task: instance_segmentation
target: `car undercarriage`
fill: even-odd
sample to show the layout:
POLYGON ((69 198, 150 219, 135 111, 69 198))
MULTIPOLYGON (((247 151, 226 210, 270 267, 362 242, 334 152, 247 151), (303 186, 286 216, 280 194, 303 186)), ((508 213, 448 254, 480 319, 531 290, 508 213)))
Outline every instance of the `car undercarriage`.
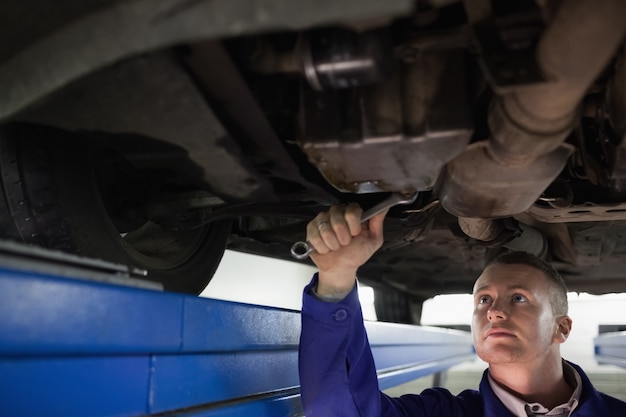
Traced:
POLYGON ((394 193, 419 195, 413 204, 393 207, 386 218, 384 247, 358 272, 361 280, 375 287, 379 319, 418 323, 422 301, 435 295, 468 292, 487 260, 506 250, 525 250, 553 262, 572 291, 599 293, 626 291, 626 235, 626 2, 619 0, 502 0, 284 1, 64 0, 52 6, 46 2, 2 2, 0 53, 0 168, 3 196, 0 200, 0 237, 143 268, 167 290, 199 293, 209 281, 225 248, 288 260, 292 243, 303 240, 307 221, 331 205, 357 202, 367 209, 394 193))

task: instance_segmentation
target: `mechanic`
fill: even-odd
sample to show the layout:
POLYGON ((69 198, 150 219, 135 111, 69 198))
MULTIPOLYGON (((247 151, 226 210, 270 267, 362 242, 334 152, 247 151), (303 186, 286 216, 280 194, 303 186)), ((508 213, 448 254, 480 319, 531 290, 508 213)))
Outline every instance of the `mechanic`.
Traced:
POLYGON ((375 216, 367 223, 360 223, 362 211, 358 205, 334 206, 327 212, 321 213, 307 225, 307 239, 317 251, 310 256, 318 269, 311 283, 304 289, 299 364, 302 403, 306 417, 392 416, 626 416, 626 403, 596 391, 581 368, 562 359, 559 345, 567 340, 573 322, 567 314, 567 291, 562 279, 552 267, 534 256, 519 252, 503 255, 487 266, 474 285, 473 340, 478 356, 489 364, 484 374, 478 391, 466 390, 455 396, 443 388, 429 388, 420 394, 392 398, 379 391, 374 362, 366 334, 356 288, 356 272, 383 243, 383 224, 385 212, 375 216))

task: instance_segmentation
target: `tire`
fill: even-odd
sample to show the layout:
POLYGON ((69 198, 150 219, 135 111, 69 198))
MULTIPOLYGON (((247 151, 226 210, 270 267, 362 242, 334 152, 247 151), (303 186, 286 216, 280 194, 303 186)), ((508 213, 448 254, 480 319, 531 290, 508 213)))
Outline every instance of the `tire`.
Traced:
POLYGON ((421 323, 422 308, 424 299, 416 296, 401 292, 391 288, 374 288, 374 301, 375 309, 378 321, 418 325, 421 323))
POLYGON ((108 212, 97 182, 95 156, 81 139, 61 130, 30 125, 12 124, 0 127, 0 234, 3 238, 123 264, 147 270, 149 280, 162 283, 165 290, 196 294, 200 293, 208 284, 221 260, 231 231, 231 221, 220 221, 189 230, 179 231, 167 230, 147 220, 130 231, 119 232, 108 212))

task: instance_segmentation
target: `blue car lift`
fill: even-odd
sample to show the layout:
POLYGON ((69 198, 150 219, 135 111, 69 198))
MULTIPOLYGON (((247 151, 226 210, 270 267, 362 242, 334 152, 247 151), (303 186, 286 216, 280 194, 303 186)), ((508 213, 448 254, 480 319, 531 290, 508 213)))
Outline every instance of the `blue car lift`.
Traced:
MULTIPOLYGON (((235 416, 301 416, 297 359, 300 319, 298 312, 162 292, 152 284, 132 276, 140 273, 114 264, 0 242, 0 417, 25 416, 143 416, 147 415, 196 417, 235 416)), ((475 358, 471 338, 467 332, 384 323, 370 322, 367 327, 379 373, 380 386, 385 388, 445 369, 451 366, 475 358)))
POLYGON ((616 365, 626 369, 626 332, 616 332, 612 333, 606 333, 597 337, 594 339, 595 351, 595 356, 598 363, 616 365))

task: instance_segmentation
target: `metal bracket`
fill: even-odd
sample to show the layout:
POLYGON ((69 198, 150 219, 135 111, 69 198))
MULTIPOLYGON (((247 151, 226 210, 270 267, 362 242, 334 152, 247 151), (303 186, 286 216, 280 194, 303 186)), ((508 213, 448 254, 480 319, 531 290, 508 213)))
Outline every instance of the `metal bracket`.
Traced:
POLYGON ((499 13, 494 7, 490 0, 471 1, 465 0, 465 7, 470 20, 477 50, 479 63, 487 79, 494 90, 500 94, 523 85, 531 85, 543 83, 547 81, 535 58, 534 42, 543 29, 543 23, 538 9, 531 9, 520 11, 523 13, 499 13), (507 24, 500 24, 506 20, 507 24))

